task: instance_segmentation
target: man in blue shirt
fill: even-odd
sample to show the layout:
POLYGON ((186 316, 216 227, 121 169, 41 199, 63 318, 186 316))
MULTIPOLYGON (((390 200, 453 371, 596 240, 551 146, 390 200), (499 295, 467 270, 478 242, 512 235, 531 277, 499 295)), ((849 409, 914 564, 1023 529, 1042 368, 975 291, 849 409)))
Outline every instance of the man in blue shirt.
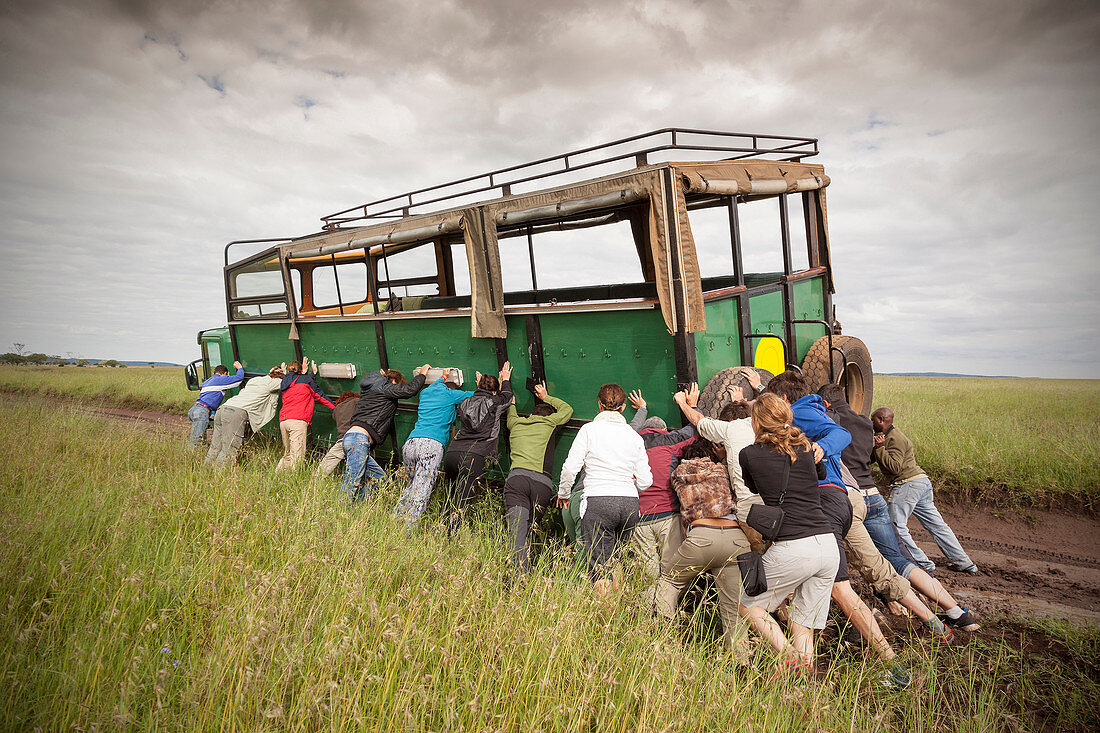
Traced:
POLYGON ((417 522, 426 509, 437 478, 445 447, 450 438, 450 430, 456 416, 457 406, 474 393, 453 388, 445 381, 451 377, 452 370, 448 370, 444 377, 439 378, 420 393, 417 420, 402 449, 402 461, 409 474, 409 482, 399 498, 393 514, 403 517, 410 526, 417 522))
POLYGON ((223 365, 218 365, 214 370, 214 375, 203 382, 201 386, 199 398, 188 412, 188 416, 191 422, 190 439, 190 447, 198 447, 201 443, 212 417, 225 396, 227 390, 240 386, 245 375, 242 365, 236 360, 233 365, 237 372, 233 375, 228 375, 228 369, 223 365))

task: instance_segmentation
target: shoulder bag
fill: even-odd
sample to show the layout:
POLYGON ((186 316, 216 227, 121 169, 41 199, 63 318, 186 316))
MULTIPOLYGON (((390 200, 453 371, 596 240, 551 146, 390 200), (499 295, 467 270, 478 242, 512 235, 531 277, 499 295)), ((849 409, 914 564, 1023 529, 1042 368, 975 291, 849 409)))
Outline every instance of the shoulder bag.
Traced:
POLYGON ((754 504, 750 509, 747 516, 747 523, 767 540, 774 541, 779 535, 784 518, 784 513, 781 506, 788 487, 791 462, 785 458, 785 464, 780 497, 776 506, 771 506, 760 504, 754 504))

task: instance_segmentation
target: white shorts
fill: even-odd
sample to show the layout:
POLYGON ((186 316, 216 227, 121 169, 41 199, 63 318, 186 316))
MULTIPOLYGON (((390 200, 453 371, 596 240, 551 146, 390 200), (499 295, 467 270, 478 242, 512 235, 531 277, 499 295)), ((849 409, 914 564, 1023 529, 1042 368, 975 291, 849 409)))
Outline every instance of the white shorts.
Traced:
POLYGON ((774 611, 790 593, 794 591, 789 617, 792 622, 814 629, 824 628, 829 606, 831 591, 839 563, 839 551, 834 535, 830 533, 794 540, 775 542, 763 556, 763 564, 768 590, 757 596, 749 597, 742 591, 740 602, 747 607, 761 607, 770 612, 774 611))

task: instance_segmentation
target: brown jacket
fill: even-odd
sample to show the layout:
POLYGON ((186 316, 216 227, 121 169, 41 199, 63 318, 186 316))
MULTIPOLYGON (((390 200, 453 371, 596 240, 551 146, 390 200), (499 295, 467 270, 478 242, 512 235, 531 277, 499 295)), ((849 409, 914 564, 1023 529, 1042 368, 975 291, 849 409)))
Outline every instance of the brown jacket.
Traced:
POLYGON ((728 473, 724 464, 716 463, 707 458, 685 460, 679 463, 672 476, 671 483, 679 499, 681 506, 681 515, 689 524, 700 518, 719 518, 733 513, 735 507, 728 473))
POLYGON ((872 454, 890 485, 900 484, 925 474, 915 460, 915 451, 912 442, 894 425, 885 434, 885 445, 875 447, 872 454))

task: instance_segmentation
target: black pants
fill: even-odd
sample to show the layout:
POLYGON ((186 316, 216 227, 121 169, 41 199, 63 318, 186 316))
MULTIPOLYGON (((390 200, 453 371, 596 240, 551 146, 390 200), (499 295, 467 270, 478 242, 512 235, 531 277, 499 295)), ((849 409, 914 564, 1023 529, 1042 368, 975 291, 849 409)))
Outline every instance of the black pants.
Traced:
POLYGON ((467 508, 471 502, 475 493, 477 484, 484 476, 489 456, 468 452, 463 453, 455 452, 446 452, 443 461, 443 468, 445 477, 451 485, 451 490, 449 506, 449 511, 461 511, 467 508))
POLYGON ((581 537, 582 543, 588 555, 589 571, 593 581, 601 579, 610 572, 610 562, 615 551, 629 540, 639 519, 639 502, 637 497, 615 496, 585 496, 586 507, 580 522, 581 537))
POLYGON ((512 475, 505 482, 504 493, 505 518, 513 563, 517 570, 526 571, 530 569, 530 560, 528 550, 528 541, 531 527, 539 522, 546 508, 550 506, 556 493, 551 486, 523 475, 512 475))
POLYGON ((840 561, 834 583, 849 580, 847 562, 844 548, 843 539, 852 526, 853 517, 851 504, 844 490, 830 485, 824 485, 820 487, 821 497, 821 507, 829 522, 830 528, 836 539, 840 555, 840 561))

